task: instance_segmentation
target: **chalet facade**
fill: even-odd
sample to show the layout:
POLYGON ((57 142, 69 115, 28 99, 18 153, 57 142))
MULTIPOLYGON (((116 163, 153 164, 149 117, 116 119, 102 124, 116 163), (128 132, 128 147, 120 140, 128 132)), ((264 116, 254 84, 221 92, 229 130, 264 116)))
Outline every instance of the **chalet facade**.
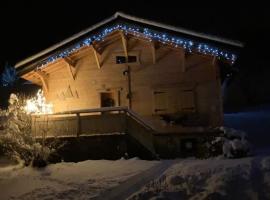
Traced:
POLYGON ((53 104, 55 112, 60 112, 107 107, 126 107, 156 128, 164 127, 164 121, 180 121, 174 125, 169 126, 182 127, 175 132, 181 132, 185 126, 190 126, 198 130, 198 127, 215 127, 223 125, 223 117, 221 91, 220 66, 226 65, 232 66, 237 58, 237 52, 243 45, 239 42, 224 39, 194 32, 154 22, 120 13, 116 13, 113 17, 105 20, 69 38, 58 44, 16 64, 16 69, 21 77, 41 86, 45 94, 47 100, 53 104), (186 118, 190 119, 189 123, 186 118))

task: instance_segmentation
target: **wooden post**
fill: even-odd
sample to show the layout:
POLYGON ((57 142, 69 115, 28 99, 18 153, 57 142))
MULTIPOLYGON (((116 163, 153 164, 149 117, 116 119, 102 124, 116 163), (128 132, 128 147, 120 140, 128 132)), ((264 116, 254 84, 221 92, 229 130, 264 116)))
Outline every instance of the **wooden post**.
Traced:
POLYGON ((64 57, 64 60, 66 63, 67 68, 68 72, 69 73, 71 78, 74 80, 75 80, 75 67, 73 62, 70 58, 66 57, 65 59, 64 57))
POLYGON ((127 110, 124 110, 125 118, 125 130, 128 135, 129 133, 129 124, 128 117, 127 110))
POLYGON ((181 51, 182 57, 181 55, 182 65, 182 72, 185 72, 186 70, 186 56, 185 51, 183 48, 181 51))
POLYGON ((120 31, 120 34, 122 42, 124 53, 126 58, 126 62, 128 62, 128 49, 127 45, 128 47, 127 39, 124 34, 123 31, 120 31))
POLYGON ((212 61, 212 65, 214 68, 214 73, 216 80, 218 80, 220 75, 219 76, 219 72, 220 74, 219 69, 217 65, 217 62, 215 61, 217 61, 215 56, 214 56, 212 61))
POLYGON ((38 70, 36 71, 35 72, 35 73, 41 81, 42 83, 43 89, 45 90, 46 94, 49 90, 47 82, 47 78, 45 73, 39 70, 38 70))
POLYGON ((151 42, 151 49, 153 64, 157 63, 156 62, 156 50, 155 43, 153 42, 151 42))
POLYGON ((100 69, 101 67, 100 62, 98 56, 98 54, 96 50, 93 45, 91 47, 93 51, 96 63, 98 68, 100 69))
POLYGON ((128 93, 129 105, 129 109, 132 109, 132 98, 131 83, 131 73, 130 66, 127 66, 128 74, 127 73, 128 77, 128 93))
POLYGON ((77 137, 79 137, 81 133, 81 126, 80 113, 76 113, 77 121, 77 132, 76 133, 77 137))
POLYGON ((219 118, 220 116, 220 121, 217 121, 217 124, 218 126, 223 125, 224 121, 223 112, 223 105, 222 107, 223 103, 221 86, 220 71, 219 66, 217 62, 217 58, 214 56, 212 61, 212 65, 214 69, 212 70, 214 70, 214 74, 217 85, 217 89, 218 95, 217 93, 218 98, 219 110, 220 114, 219 118))

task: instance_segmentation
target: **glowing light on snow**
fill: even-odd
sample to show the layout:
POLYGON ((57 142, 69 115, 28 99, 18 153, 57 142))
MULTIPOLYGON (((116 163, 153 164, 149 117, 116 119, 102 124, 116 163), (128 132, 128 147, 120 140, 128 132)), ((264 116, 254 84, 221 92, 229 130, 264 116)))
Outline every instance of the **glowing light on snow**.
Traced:
POLYGON ((46 103, 46 100, 43 94, 43 91, 41 90, 39 90, 36 96, 32 98, 27 100, 26 103, 25 108, 24 106, 25 111, 29 114, 52 114, 53 112, 53 105, 49 103, 46 103))

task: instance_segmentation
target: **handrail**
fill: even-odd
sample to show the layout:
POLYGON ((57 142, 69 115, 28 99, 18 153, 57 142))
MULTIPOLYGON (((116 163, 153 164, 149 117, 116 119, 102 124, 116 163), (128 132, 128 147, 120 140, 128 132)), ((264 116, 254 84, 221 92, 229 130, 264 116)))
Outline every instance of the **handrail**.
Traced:
POLYGON ((102 112, 119 111, 125 111, 129 108, 125 107, 122 107, 121 106, 117 107, 106 107, 90 109, 84 109, 74 110, 59 112, 48 114, 33 114, 33 116, 42 116, 47 115, 51 116, 56 115, 75 114, 86 113, 93 113, 102 112))
POLYGON ((138 114, 133 111, 129 109, 127 109, 126 112, 128 115, 141 124, 146 128, 148 128, 150 130, 155 130, 151 125, 146 122, 145 121, 145 120, 141 118, 138 114))
POLYGON ((125 106, 121 106, 117 107, 106 107, 90 109, 84 109, 74 110, 59 112, 48 114, 34 114, 31 116, 50 116, 59 115, 74 114, 78 115, 84 113, 90 113, 107 112, 118 111, 122 111, 142 125, 146 128, 150 130, 155 130, 155 128, 153 127, 142 118, 136 113, 127 107, 125 106))

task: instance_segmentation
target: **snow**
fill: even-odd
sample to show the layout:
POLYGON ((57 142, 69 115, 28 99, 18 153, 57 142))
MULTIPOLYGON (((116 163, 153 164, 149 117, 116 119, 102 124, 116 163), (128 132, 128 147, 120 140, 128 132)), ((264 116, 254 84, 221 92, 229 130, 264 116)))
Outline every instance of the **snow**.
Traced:
POLYGON ((244 47, 244 44, 238 41, 231 40, 208 34, 197 32, 180 27, 173 26, 157 22, 154 21, 141 18, 126 14, 122 12, 116 12, 115 15, 116 19, 119 16, 133 21, 138 22, 149 25, 157 27, 166 29, 172 31, 179 32, 177 33, 182 33, 193 36, 201 38, 219 42, 226 44, 227 44, 238 47, 244 47))
POLYGON ((0 167, 0 200, 12 199, 16 200, 20 199, 24 200, 41 199, 39 200, 56 199, 128 199, 132 200, 137 199, 242 199, 270 199, 270 154, 238 159, 226 159, 222 157, 201 160, 193 158, 172 160, 150 161, 141 160, 137 158, 127 160, 123 159, 114 161, 104 160, 91 160, 75 163, 64 163, 53 164, 43 169, 36 169, 29 167, 16 166, 4 167, 0 167))
POLYGON ((158 161, 145 161, 134 158, 135 159, 110 161, 108 160, 91 160, 75 163, 63 163, 53 164, 43 169, 37 169, 29 167, 19 168, 14 166, 9 168, 0 168, 0 200, 13 199, 72 199, 88 199, 96 196, 103 191, 118 185, 127 179, 159 163, 158 161))
POLYGON ((270 156, 264 157, 257 156, 259 157, 236 159, 225 159, 220 157, 206 160, 190 159, 182 160, 175 164, 167 170, 157 179, 149 183, 136 193, 132 195, 129 199, 135 200, 142 199, 222 199, 270 199, 270 156))
POLYGON ((237 150, 245 148, 246 138, 258 147, 266 147, 267 151, 261 151, 253 156, 239 159, 227 159, 222 156, 203 160, 193 158, 172 160, 148 161, 142 160, 135 158, 127 160, 123 159, 114 161, 104 160, 91 160, 75 163, 69 163, 65 162, 49 165, 45 168, 41 169, 37 169, 20 165, 15 165, 4 158, 0 158, 0 199, 24 200, 75 199, 127 199, 133 200, 148 199, 231 199, 270 199, 270 162, 269 139, 268 130, 270 130, 269 116, 270 110, 264 109, 261 111, 256 110, 247 112, 227 114, 225 116, 225 125, 237 129, 244 130, 248 134, 230 129, 224 129, 227 134, 228 138, 234 138, 225 143, 224 148, 237 150))
POLYGON ((250 150, 251 150, 250 144, 247 140, 246 138, 247 136, 245 132, 240 130, 237 130, 232 128, 224 127, 220 127, 219 129, 224 132, 223 133, 222 136, 216 138, 213 142, 214 143, 221 141, 223 142, 222 151, 223 149, 223 155, 226 157, 230 158, 237 157, 241 154, 241 156, 250 154, 250 150))

